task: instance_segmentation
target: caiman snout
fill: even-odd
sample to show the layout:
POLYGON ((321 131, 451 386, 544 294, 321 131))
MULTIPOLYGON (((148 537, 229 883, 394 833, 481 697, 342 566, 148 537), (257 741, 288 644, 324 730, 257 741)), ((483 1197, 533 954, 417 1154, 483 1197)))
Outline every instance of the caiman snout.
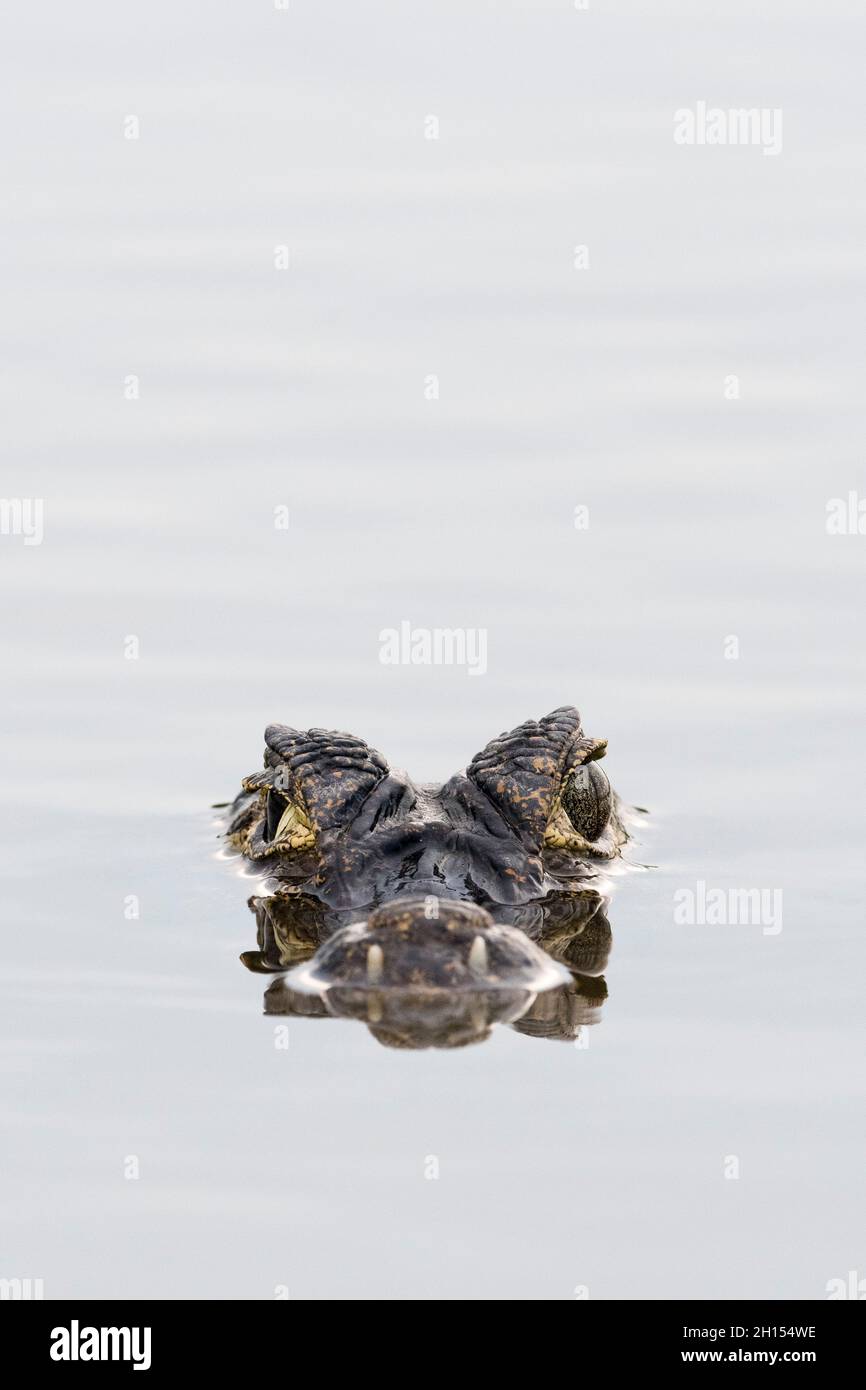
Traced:
POLYGON ((415 898, 400 898, 373 909, 367 920, 341 929, 320 947, 312 959, 290 973, 286 981, 291 988, 321 993, 335 987, 363 990, 437 991, 544 990, 568 981, 569 973, 517 929, 495 923, 489 912, 478 904, 427 896, 415 898))

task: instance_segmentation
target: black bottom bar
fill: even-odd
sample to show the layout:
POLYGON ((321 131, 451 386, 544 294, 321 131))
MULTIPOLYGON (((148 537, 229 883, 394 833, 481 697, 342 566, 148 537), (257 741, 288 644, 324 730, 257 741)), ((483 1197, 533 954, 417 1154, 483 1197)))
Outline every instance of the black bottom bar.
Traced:
MULTIPOLYGON (((311 1356, 323 1357, 332 1376, 344 1354, 347 1371, 369 1370, 374 1346, 379 1374, 400 1374, 401 1346, 413 1333, 403 1313, 395 1341, 380 1311, 365 1314, 365 1330, 360 1337, 346 1335, 355 1320, 350 1310, 336 1317, 331 1307, 325 1326, 344 1330, 322 1344, 317 1337, 316 1314, 310 1310, 311 1328, 277 1300, 266 1309, 254 1302, 6 1301, 0 1304, 4 1347, 14 1347, 16 1362, 26 1374, 31 1368, 58 1375, 99 1375, 102 1370, 161 1378, 189 1369, 201 1373, 255 1372, 281 1351, 293 1361, 309 1337, 311 1356)), ((550 1334, 563 1333, 576 1357, 576 1370, 667 1372, 713 1366, 720 1369, 810 1367, 824 1374, 851 1365, 862 1340, 862 1309, 844 1301, 713 1302, 573 1302, 552 1326, 548 1319, 534 1327, 530 1315, 523 1320, 520 1340, 541 1352, 550 1334)), ((495 1313, 484 1320, 485 1364, 501 1355, 504 1369, 513 1369, 515 1326, 497 1331, 495 1313)), ((431 1370, 436 1366, 436 1347, 445 1349, 452 1340, 428 1321, 423 1362, 431 1370)), ((453 1358, 443 1356, 443 1373, 454 1370, 453 1358)))

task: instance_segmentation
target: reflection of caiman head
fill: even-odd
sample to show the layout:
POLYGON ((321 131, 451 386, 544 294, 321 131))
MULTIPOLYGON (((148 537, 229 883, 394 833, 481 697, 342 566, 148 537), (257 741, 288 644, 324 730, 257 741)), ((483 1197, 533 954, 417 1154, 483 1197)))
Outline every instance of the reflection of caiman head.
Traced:
POLYGON ((605 754, 605 741, 584 737, 576 710, 566 707, 498 738, 444 786, 416 786, 356 737, 317 730, 301 733, 279 725, 267 728, 264 771, 247 778, 228 815, 227 841, 260 869, 269 895, 252 898, 260 948, 241 957, 253 971, 292 973, 268 987, 267 1012, 360 1017, 381 1041, 398 1046, 452 1046, 481 1039, 495 1022, 513 1022, 521 1031, 541 1036, 574 1037, 580 1025, 594 1021, 606 992, 602 974, 611 943, 601 874, 627 838, 620 803, 596 761, 605 754))

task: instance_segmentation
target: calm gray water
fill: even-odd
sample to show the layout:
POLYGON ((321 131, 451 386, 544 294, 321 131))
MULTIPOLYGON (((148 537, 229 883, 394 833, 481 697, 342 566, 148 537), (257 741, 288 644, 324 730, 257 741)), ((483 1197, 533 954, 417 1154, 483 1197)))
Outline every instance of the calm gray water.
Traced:
POLYGON ((43 544, 0 534, 3 603, 0 1277, 43 1279, 46 1297, 445 1298, 825 1297, 828 1281, 866 1270, 863 1234, 863 609, 866 536, 827 534, 827 502, 865 491, 862 16, 854 4, 697 4, 438 3, 434 6, 158 3, 137 14, 107 3, 46 3, 4 22, 3 497, 44 500, 43 544), (290 1018, 286 1050, 261 1006, 264 982, 237 962, 255 940, 236 863, 220 861, 210 809, 259 764, 267 721, 351 729, 422 781, 446 778, 499 731, 571 701, 610 746, 606 767, 621 796, 652 811, 630 860, 658 867, 621 877, 609 911, 614 941, 602 1014, 579 1047, 498 1028, 484 1044, 457 1051, 388 1051, 352 1021, 290 1018), (401 624, 487 631, 487 671, 380 664, 379 631, 401 624), (700 103, 783 111, 784 147, 676 145, 673 111, 700 103), (677 923, 675 894, 762 888, 781 911, 746 924, 677 923))

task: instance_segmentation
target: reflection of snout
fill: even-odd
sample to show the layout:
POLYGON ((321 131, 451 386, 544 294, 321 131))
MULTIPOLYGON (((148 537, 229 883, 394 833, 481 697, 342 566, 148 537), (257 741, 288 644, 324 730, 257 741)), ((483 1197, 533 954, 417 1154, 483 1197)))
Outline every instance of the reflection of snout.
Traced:
POLYGON ((519 1018, 540 996, 528 990, 489 989, 451 991, 390 988, 380 989, 333 986, 317 995, 291 989, 283 976, 271 983, 265 994, 265 1012, 269 1014, 291 1014, 296 1016, 350 1018, 366 1023, 377 1041, 388 1047, 417 1050, 427 1048, 456 1048, 486 1040, 495 1024, 510 1023, 519 1018))
POLYGON ((533 992, 522 990, 443 990, 423 991, 395 988, 377 990, 334 987, 324 997, 328 1011, 336 1017, 354 1018, 366 1022, 377 1041, 388 1047, 417 1050, 427 1048, 457 1048, 482 1041, 488 1037, 494 1024, 508 1023, 519 1017, 537 997, 533 992))
POLYGON ((285 981, 291 989, 320 994, 335 987, 354 990, 394 990, 418 992, 518 990, 538 992, 568 981, 570 973, 515 928, 495 924, 489 913, 477 904, 431 897, 397 899, 374 910, 367 921, 338 930, 310 960, 289 973, 285 981))

